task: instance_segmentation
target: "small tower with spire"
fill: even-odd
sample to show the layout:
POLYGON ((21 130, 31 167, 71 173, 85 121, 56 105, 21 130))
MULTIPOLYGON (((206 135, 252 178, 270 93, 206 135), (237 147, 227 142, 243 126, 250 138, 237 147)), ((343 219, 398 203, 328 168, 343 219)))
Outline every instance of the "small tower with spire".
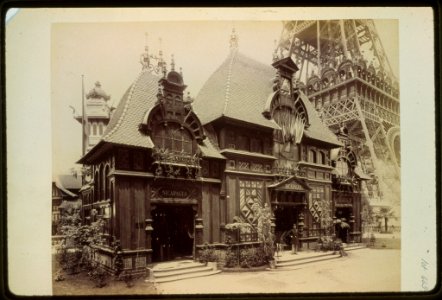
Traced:
POLYGON ((87 153, 90 149, 98 143, 106 128, 109 122, 113 109, 109 104, 110 96, 101 87, 101 83, 97 81, 94 87, 84 96, 86 97, 83 108, 83 115, 75 116, 75 119, 83 125, 83 154, 87 153))

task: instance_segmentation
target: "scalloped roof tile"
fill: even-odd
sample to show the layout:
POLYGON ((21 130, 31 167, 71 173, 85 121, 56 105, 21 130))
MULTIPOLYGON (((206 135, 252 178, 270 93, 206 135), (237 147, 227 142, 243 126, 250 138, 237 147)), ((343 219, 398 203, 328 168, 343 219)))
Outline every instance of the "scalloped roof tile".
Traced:
MULTIPOLYGON (((114 112, 104 133, 100 141, 94 148, 96 148, 104 142, 146 148, 153 148, 154 144, 150 136, 143 135, 138 129, 147 111, 152 108, 157 100, 158 84, 160 77, 146 70, 138 75, 134 82, 125 93, 114 112)), ((212 157, 220 159, 225 159, 211 143, 207 138, 199 147, 205 157, 212 157)))
MULTIPOLYGON (((268 96, 273 92, 272 87, 272 81, 277 71, 272 67, 254 60, 236 51, 232 51, 228 57, 210 77, 206 82, 197 96, 193 105, 195 111, 199 117, 203 125, 207 124, 223 116, 242 121, 276 129, 280 127, 272 120, 268 120, 262 115, 268 96)), ((306 95, 300 94, 309 115, 310 126, 304 131, 306 137, 316 140, 323 141, 336 146, 342 145, 328 127, 323 124, 313 106, 306 95)))
POLYGON ((198 94, 196 98, 193 106, 203 125, 211 122, 223 116, 271 128, 279 128, 276 124, 263 117, 261 113, 268 95, 272 88, 272 83, 271 81, 275 74, 275 70, 271 67, 256 61, 236 51, 232 51, 225 61, 221 65, 208 79, 198 94))
POLYGON ((146 148, 152 148, 154 145, 150 137, 142 134, 138 129, 143 120, 144 115, 149 108, 153 107, 157 99, 157 93, 159 77, 147 71, 142 71, 132 85, 126 92, 115 110, 103 135, 102 140, 109 143, 121 144, 146 148))

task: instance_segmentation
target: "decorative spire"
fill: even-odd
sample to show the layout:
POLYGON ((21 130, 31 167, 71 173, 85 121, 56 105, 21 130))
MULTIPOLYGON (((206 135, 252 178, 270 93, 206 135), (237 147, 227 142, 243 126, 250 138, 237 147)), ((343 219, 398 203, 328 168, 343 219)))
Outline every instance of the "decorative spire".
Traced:
POLYGON ((89 91, 90 92, 86 94, 86 99, 99 99, 103 98, 106 101, 108 101, 111 97, 104 92, 101 88, 101 83, 98 81, 95 82, 95 87, 89 91))
POLYGON ((162 86, 160 82, 158 85, 157 98, 160 99, 160 97, 161 97, 163 93, 162 92, 162 86))
POLYGON ((165 61, 163 61, 162 66, 163 77, 165 78, 167 73, 167 65, 165 61))
POLYGON ((234 29, 233 27, 232 32, 230 39, 230 49, 233 50, 237 50, 238 48, 238 41, 239 39, 236 33, 235 28, 234 29))
POLYGON ((162 40, 163 39, 159 38, 159 57, 161 61, 162 59, 163 54, 162 49, 162 40))
POLYGON ((277 47, 277 41, 275 38, 274 42, 274 46, 275 48, 273 54, 273 62, 275 62, 280 59, 279 58, 277 51, 278 50, 277 47))
POLYGON ((171 71, 175 71, 175 67, 174 54, 172 54, 171 57, 171 64, 170 62, 171 71))
POLYGON ((179 72, 181 76, 182 78, 183 76, 182 67, 179 68, 179 72))
POLYGON ((148 33, 145 33, 145 51, 142 55, 141 53, 140 62, 142 66, 142 70, 145 70, 149 68, 150 66, 150 60, 148 50, 148 33))
POLYGON ((188 91, 187 90, 186 102, 191 103, 193 102, 193 98, 190 96, 190 92, 188 91))
POLYGON ((145 36, 145 50, 147 54, 148 52, 148 34, 146 31, 145 36))

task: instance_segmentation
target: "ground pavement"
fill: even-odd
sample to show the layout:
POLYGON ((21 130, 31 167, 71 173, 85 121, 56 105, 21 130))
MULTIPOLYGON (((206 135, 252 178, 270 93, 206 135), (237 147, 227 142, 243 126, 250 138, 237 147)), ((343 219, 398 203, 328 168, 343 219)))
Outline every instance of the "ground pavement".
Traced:
POLYGON ((394 249, 367 249, 348 251, 348 256, 337 259, 308 264, 299 266, 292 270, 282 270, 234 273, 226 272, 210 276, 165 283, 155 284, 158 294, 194 294, 219 293, 223 294, 232 293, 301 293, 324 292, 373 292, 400 291, 400 250, 394 249))

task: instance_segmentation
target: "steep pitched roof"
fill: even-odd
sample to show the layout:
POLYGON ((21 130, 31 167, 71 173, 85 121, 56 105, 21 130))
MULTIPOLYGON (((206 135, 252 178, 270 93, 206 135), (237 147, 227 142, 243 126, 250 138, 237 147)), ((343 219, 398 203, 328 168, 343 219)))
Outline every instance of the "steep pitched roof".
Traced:
MULTIPOLYGON (((227 58, 206 82, 197 96, 193 105, 195 111, 203 124, 207 124, 223 116, 275 129, 280 127, 272 120, 268 120, 262 115, 267 99, 272 92, 272 78, 276 75, 276 70, 269 65, 266 65, 252 59, 236 51, 232 51, 227 58)), ((313 106, 306 95, 301 94, 301 98, 306 108, 309 119, 310 125, 304 132, 306 137, 316 140, 322 141, 337 146, 341 146, 341 144, 333 133, 322 122, 313 106)))
MULTIPOLYGON (((157 100, 158 85, 159 77, 146 70, 140 73, 134 82, 125 93, 114 112, 104 133, 100 140, 83 158, 79 160, 79 164, 85 162, 90 155, 101 147, 106 143, 132 146, 146 148, 153 148, 154 146, 151 137, 143 134, 138 129, 147 111, 152 108, 157 100)), ((221 159, 225 159, 212 144, 207 138, 199 147, 205 157, 211 157, 221 159)))
POLYGON ((300 92, 300 96, 303 101, 305 108, 306 108, 309 119, 310 126, 304 130, 304 136, 308 138, 324 142, 336 146, 342 146, 342 144, 337 138, 335 134, 322 122, 313 105, 310 101, 306 95, 300 92))
POLYGON ((142 71, 132 85, 126 92, 116 108, 104 133, 101 140, 108 143, 121 144, 146 148, 151 148, 154 146, 150 137, 142 134, 138 129, 139 125, 142 121, 147 109, 153 107, 157 99, 156 95, 157 93, 159 77, 147 71, 142 71))
POLYGON ((271 128, 278 128, 278 126, 273 122, 264 118, 261 113, 268 96, 271 91, 272 85, 271 80, 276 71, 271 67, 256 61, 234 50, 214 73, 210 77, 203 86, 196 98, 193 106, 203 125, 211 122, 223 116, 271 128))

